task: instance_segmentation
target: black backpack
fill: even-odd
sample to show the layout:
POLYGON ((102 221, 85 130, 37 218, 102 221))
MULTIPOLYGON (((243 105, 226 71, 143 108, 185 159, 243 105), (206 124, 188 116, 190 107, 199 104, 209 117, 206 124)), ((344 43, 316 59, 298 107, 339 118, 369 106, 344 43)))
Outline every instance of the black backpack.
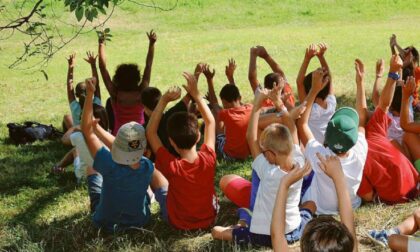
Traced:
POLYGON ((8 123, 7 126, 9 130, 9 136, 15 144, 21 144, 32 143, 38 140, 44 140, 48 139, 49 140, 61 137, 64 134, 51 125, 45 125, 37 122, 27 121, 22 124, 16 123, 8 123))

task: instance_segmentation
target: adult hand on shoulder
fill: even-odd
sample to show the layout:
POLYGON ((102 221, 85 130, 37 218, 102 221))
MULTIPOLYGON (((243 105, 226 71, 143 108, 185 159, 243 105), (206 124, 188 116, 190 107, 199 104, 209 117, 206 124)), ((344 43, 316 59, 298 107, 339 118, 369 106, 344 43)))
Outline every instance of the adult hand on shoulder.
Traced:
POLYGON ((88 63, 92 65, 96 64, 96 60, 98 56, 97 54, 95 57, 94 52, 90 51, 89 51, 86 52, 87 58, 84 58, 84 60, 88 63))
POLYGON ((356 59, 355 62, 356 78, 356 82, 359 86, 363 81, 365 76, 365 71, 363 62, 359 59, 356 59))
POLYGON ((409 76, 405 84, 403 84, 402 89, 402 95, 404 100, 408 99, 413 93, 415 91, 416 87, 415 78, 413 76, 409 76))
POLYGON ((291 171, 290 170, 286 176, 284 176, 281 183, 285 185, 287 188, 289 187, 310 173, 312 169, 310 163, 307 161, 305 161, 304 167, 300 168, 299 165, 294 165, 293 169, 291 171))
POLYGON ((209 80, 213 79, 213 78, 215 74, 215 70, 214 68, 212 72, 210 69, 210 66, 207 64, 205 64, 203 69, 203 73, 205 76, 207 80, 209 80))
POLYGON ((316 54, 317 56, 317 50, 315 45, 313 44, 311 44, 306 50, 305 57, 308 61, 309 60, 315 56, 316 54))
POLYGON ((153 28, 148 34, 146 31, 146 34, 148 38, 150 43, 153 44, 157 41, 157 36, 155 32, 154 33, 153 28))
POLYGON ((398 54, 393 54, 390 61, 390 68, 389 72, 394 73, 399 72, 401 69, 403 65, 403 62, 401 58, 398 54))
POLYGON ((76 53, 73 53, 69 55, 68 58, 65 59, 69 62, 68 63, 69 67, 74 67, 75 65, 75 59, 76 53))
POLYGON ((320 168, 324 171, 324 173, 332 179, 335 180, 341 177, 344 177, 344 175, 340 161, 339 157, 334 155, 328 156, 323 157, 320 153, 316 153, 317 156, 320 162, 318 164, 320 168))
POLYGON ((384 72, 384 60, 382 59, 378 59, 376 63, 376 77, 382 77, 382 76, 384 72))
POLYGON ((163 101, 165 101, 167 103, 174 101, 180 98, 181 94, 181 90, 178 86, 175 86, 171 87, 166 91, 162 97, 163 101))
POLYGON ((317 52, 317 56, 319 57, 323 57, 328 48, 328 46, 323 42, 322 42, 318 44, 319 51, 317 52))
POLYGON ((197 82, 197 80, 194 75, 191 74, 187 72, 184 72, 183 75, 184 77, 187 81, 187 85, 183 85, 184 89, 196 100, 200 98, 200 93, 198 89, 197 82))
POLYGON ((228 60, 228 64, 225 68, 225 72, 226 76, 233 76, 237 66, 235 60, 232 58, 228 60))

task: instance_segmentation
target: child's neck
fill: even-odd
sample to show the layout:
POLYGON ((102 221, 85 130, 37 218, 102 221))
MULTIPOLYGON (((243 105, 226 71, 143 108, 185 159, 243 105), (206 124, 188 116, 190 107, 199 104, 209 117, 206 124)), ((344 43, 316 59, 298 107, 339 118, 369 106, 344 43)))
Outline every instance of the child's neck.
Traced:
POLYGON ((278 160, 277 164, 280 168, 282 170, 288 172, 292 170, 294 165, 293 161, 293 157, 294 156, 290 155, 283 158, 282 158, 279 160, 278 160))
POLYGON ((178 149, 177 151, 181 158, 189 162, 190 163, 192 163, 197 159, 198 155, 196 150, 196 146, 194 144, 194 147, 190 149, 178 149))
POLYGON ((325 109, 327 108, 327 104, 326 100, 320 99, 322 98, 317 97, 315 100, 315 104, 316 103, 320 106, 325 109))
POLYGON ((140 162, 138 162, 132 165, 129 165, 130 168, 134 170, 141 168, 140 167, 140 162))

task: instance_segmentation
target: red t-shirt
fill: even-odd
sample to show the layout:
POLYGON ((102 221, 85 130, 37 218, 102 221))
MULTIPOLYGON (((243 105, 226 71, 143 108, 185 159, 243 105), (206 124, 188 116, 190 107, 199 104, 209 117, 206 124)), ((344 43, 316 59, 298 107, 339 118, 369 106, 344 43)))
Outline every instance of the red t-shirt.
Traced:
POLYGON ((216 162, 216 152, 203 144, 198 152, 198 158, 192 163, 182 159, 177 158, 170 153, 163 147, 159 148, 156 154, 155 167, 169 180, 169 185, 167 199, 167 210, 170 223, 174 226, 179 229, 187 230, 203 228, 207 228, 213 225, 217 212, 217 200, 214 187, 214 183, 216 162))
POLYGON ((416 188, 418 173, 408 159, 395 147, 391 143, 387 138, 387 129, 391 121, 387 114, 383 112, 381 108, 377 108, 366 126, 366 137, 368 144, 368 150, 367 159, 364 168, 362 180, 357 195, 362 196, 373 191, 376 192, 381 200, 389 204, 406 202, 411 198, 415 197, 418 192, 416 188))
POLYGON ((253 105, 246 104, 239 107, 227 109, 224 109, 219 112, 219 119, 224 122, 225 134, 226 139, 223 151, 230 156, 237 159, 246 159, 250 154, 250 152, 246 138, 246 133, 253 105))
MULTIPOLYGON (((288 102, 293 106, 295 106, 295 101, 294 97, 293 92, 289 84, 287 82, 284 87, 282 92, 285 93, 291 93, 292 95, 288 98, 288 102)), ((262 106, 265 107, 272 107, 274 106, 273 102, 269 99, 263 101, 262 106)))
POLYGON ((413 95, 413 106, 415 106, 419 101, 418 88, 420 84, 420 67, 416 67, 414 71, 414 75, 416 84, 416 86, 415 90, 412 95, 413 95))

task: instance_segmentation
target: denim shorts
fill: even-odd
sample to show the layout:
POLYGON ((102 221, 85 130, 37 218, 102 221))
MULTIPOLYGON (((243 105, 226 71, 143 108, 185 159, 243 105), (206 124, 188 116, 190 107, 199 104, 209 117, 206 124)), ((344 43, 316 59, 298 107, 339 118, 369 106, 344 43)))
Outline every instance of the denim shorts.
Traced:
POLYGON ((98 174, 93 174, 88 176, 87 178, 88 190, 90 201, 90 205, 91 213, 94 213, 98 204, 99 205, 102 188, 103 179, 101 175, 97 173, 98 174))
POLYGON ((216 137, 216 145, 217 157, 229 162, 233 162, 237 161, 236 159, 230 156, 226 153, 224 151, 224 147, 226 142, 226 138, 225 134, 218 134, 216 137))

